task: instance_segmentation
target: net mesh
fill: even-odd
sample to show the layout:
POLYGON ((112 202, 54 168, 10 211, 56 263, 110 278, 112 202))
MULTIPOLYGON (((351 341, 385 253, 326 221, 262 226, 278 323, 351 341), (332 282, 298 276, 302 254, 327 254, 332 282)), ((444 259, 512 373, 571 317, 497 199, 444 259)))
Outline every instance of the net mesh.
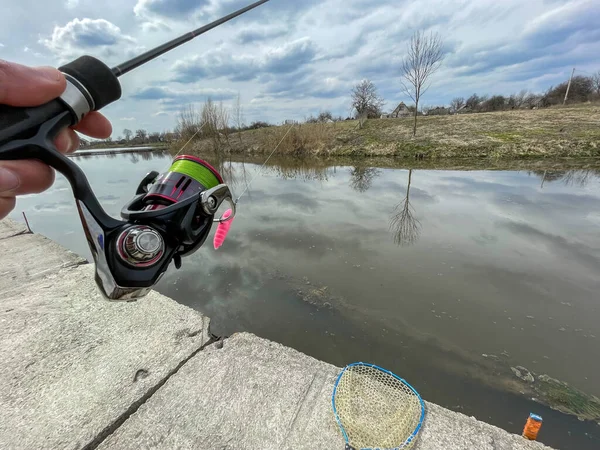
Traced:
POLYGON ((339 378, 333 397, 333 403, 339 423, 347 437, 348 443, 355 448, 408 449, 414 445, 424 411, 423 403, 417 393, 408 385, 390 373, 369 365, 358 364, 346 367, 339 378))

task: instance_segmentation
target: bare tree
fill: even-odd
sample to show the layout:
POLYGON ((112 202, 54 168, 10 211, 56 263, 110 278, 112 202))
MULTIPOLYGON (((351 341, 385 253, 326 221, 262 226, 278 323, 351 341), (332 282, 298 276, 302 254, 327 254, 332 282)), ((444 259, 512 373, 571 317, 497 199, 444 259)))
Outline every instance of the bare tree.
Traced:
POLYGON ((136 138, 137 139, 141 142, 139 143, 145 143, 146 141, 147 135, 147 131, 144 129, 137 129, 135 134, 136 138))
POLYGON ((230 112, 224 105, 222 101, 220 101, 217 109, 218 113, 218 119, 219 131, 226 139, 229 143, 229 136, 230 128, 229 130, 230 116, 230 112))
POLYGON ((240 94, 238 93, 237 97, 232 109, 232 115, 235 127, 237 128, 240 143, 242 143, 241 130, 243 126, 242 119, 242 109, 240 97, 240 94))
POLYGON ((451 100, 451 108, 453 112, 456 112, 465 105, 465 101, 464 97, 457 97, 451 100))
POLYGON ((125 138, 128 142, 130 140, 133 134, 131 130, 127 129, 124 129, 123 132, 125 138))
POLYGON ((439 68, 443 59, 442 45, 442 41, 440 37, 437 33, 426 36, 420 31, 416 31, 412 37, 409 45, 408 54, 402 62, 401 73, 404 80, 401 81, 404 92, 415 102, 415 108, 413 132, 413 136, 416 136, 417 124, 417 115, 419 100, 429 87, 427 83, 432 74, 439 68))
POLYGON ((421 224, 419 220, 414 217, 412 208, 409 199, 412 176, 412 169, 410 169, 406 194, 404 200, 396 206, 395 211, 390 222, 390 229, 393 231, 394 241, 398 246, 405 246, 413 244, 419 239, 421 231, 421 224))
POLYGON ((323 111, 321 112, 320 112, 317 118, 317 121, 320 122, 326 122, 329 120, 333 121, 333 116, 331 112, 329 111, 323 111))
POLYGON ((595 73, 592 77, 592 81, 593 87, 597 95, 600 95, 600 69, 599 71, 595 73))
POLYGON ((515 99, 516 107, 521 108, 525 103, 525 99, 526 99, 528 95, 528 91, 526 89, 522 89, 515 97, 515 99))
POLYGON ((221 100, 217 105, 210 96, 208 97, 200 113, 200 122, 203 136, 211 138, 213 142, 215 151, 220 151, 223 143, 221 138, 224 138, 229 144, 229 124, 230 120, 229 115, 229 111, 224 106, 221 100))
POLYGON ((180 110, 177 120, 175 131, 179 138, 186 141, 190 139, 201 130, 202 123, 200 114, 196 112, 193 104, 189 104, 180 110))
POLYGON ((381 110, 385 102, 383 98, 379 97, 377 90, 372 81, 365 79, 354 86, 351 92, 352 102, 352 106, 357 112, 359 116, 367 115, 370 118, 377 117, 381 114, 381 110))

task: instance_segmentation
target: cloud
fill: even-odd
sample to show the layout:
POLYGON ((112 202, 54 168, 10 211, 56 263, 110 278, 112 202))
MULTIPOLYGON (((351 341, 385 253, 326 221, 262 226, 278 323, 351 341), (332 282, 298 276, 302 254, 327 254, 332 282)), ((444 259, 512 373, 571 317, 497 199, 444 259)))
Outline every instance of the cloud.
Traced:
POLYGON ((262 92, 258 97, 263 99, 268 98, 286 98, 295 99, 308 98, 331 99, 346 95, 350 90, 350 82, 342 78, 331 73, 324 74, 316 72, 307 67, 288 74, 269 75, 261 78, 265 86, 262 92))
MULTIPOLYGON (((497 69, 511 67, 518 69, 524 69, 531 77, 533 72, 539 73, 545 70, 563 66, 568 62, 563 58, 557 58, 556 55, 569 55, 577 51, 578 46, 588 44, 600 44, 600 30, 597 26, 596 17, 600 16, 600 3, 592 0, 582 0, 561 5, 527 22, 519 37, 500 46, 496 43, 479 48, 474 51, 457 54, 449 62, 450 67, 459 68, 458 74, 473 75, 497 69)), ((588 53, 571 62, 590 61, 588 53)), ((595 49, 600 51, 600 46, 596 45, 595 49)))
POLYGON ((182 105, 194 102, 207 100, 209 97, 216 101, 233 99, 237 94, 237 91, 229 89, 199 88, 192 88, 184 90, 178 90, 170 88, 160 87, 146 87, 139 90, 130 96, 137 100, 157 100, 166 110, 179 108, 182 105))
POLYGON ((134 7, 134 12, 137 16, 144 17, 160 16, 174 18, 186 18, 196 11, 197 11, 206 6, 207 1, 191 0, 139 0, 134 7))
MULTIPOLYGON (((224 16, 247 6, 252 2, 248 0, 138 0, 134 8, 134 13, 139 17, 145 18, 160 17, 175 20, 194 20, 198 18, 213 19, 224 16)), ((288 1, 270 2, 259 6, 253 10, 235 19, 246 23, 250 19, 267 16, 278 16, 281 21, 297 15, 316 4, 321 4, 320 0, 304 0, 300 2, 292 2, 288 1)))
POLYGON ((137 120, 133 117, 123 117, 118 120, 125 121, 133 121, 137 120))
POLYGON ((33 51, 33 50, 26 46, 25 48, 24 46, 23 52, 31 54, 36 57, 39 58, 43 57, 43 55, 41 53, 33 51))
POLYGON ((285 207, 290 206, 312 214, 317 213, 321 207, 320 201, 310 195, 299 192, 288 192, 276 194, 270 194, 261 190, 257 190, 252 193, 253 199, 258 200, 262 203, 268 201, 277 203, 281 207, 285 207))
POLYGON ((70 59, 83 53, 90 53, 100 56, 109 56, 115 53, 115 49, 118 53, 123 53, 123 47, 132 51, 137 41, 132 37, 123 33, 119 27, 104 19, 95 19, 85 18, 81 19, 75 18, 62 27, 56 26, 50 38, 42 39, 38 41, 51 51, 56 55, 64 59, 70 59))
POLYGON ((529 242, 534 242, 539 245, 544 246, 561 258, 567 261, 578 263, 596 273, 600 267, 600 252, 596 249, 591 248, 587 245, 569 240, 562 236, 556 235, 539 230, 526 223, 521 223, 510 221, 501 222, 497 225, 507 229, 514 233, 522 236, 529 242))
POLYGON ((600 17, 600 3, 594 0, 580 0, 563 4, 535 18, 528 23, 524 31, 524 36, 540 44, 548 45, 558 43, 573 37, 577 40, 581 38, 591 37, 597 39, 600 37, 598 26, 598 17, 600 17))
POLYGON ((283 36, 289 33, 291 31, 281 26, 270 28, 265 28, 264 25, 254 24, 255 26, 241 30, 236 36, 235 41, 242 45, 253 43, 259 41, 269 40, 283 36))
POLYGON ((66 0, 65 5, 66 8, 69 9, 73 9, 77 7, 79 3, 79 0, 66 0))
POLYGON ((304 37, 279 46, 266 48, 259 54, 245 54, 237 55, 225 48, 216 49, 206 53, 175 62, 173 69, 175 73, 173 80, 183 83, 194 82, 202 78, 212 79, 222 77, 226 78, 232 81, 247 81, 255 79, 262 74, 281 74, 293 72, 303 67, 314 59, 318 49, 309 37, 304 37))
POLYGON ((0 43, 0 48, 3 47, 4 47, 6 46, 2 43, 0 43))
POLYGON ((151 20, 143 23, 142 24, 142 29, 146 32, 172 31, 172 28, 161 20, 151 20))

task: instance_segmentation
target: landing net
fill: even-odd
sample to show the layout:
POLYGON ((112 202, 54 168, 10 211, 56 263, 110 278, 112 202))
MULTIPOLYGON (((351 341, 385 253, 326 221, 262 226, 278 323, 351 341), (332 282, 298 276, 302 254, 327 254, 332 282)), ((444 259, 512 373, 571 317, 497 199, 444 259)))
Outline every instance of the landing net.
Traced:
POLYGON ((423 422, 425 410, 421 397, 407 382, 391 372, 374 365, 365 363, 354 363, 345 367, 336 381, 332 397, 333 410, 345 440, 348 445, 355 449, 408 449, 412 448, 423 422))

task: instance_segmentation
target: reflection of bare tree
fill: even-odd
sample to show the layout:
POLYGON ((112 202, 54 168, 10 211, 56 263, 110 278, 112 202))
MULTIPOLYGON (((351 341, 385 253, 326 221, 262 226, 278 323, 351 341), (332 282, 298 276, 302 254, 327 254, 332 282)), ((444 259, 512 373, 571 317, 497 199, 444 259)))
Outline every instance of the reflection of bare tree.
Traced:
POLYGON ((239 183, 239 176, 236 172, 236 167, 237 163, 232 163, 231 157, 227 158, 221 155, 218 159, 216 166, 217 171, 219 172, 225 181, 231 188, 235 188, 239 183))
POLYGON ((413 216, 414 212, 409 199, 412 176, 412 168, 409 172, 408 184, 405 199, 395 207, 390 223, 390 228, 394 234, 394 242, 400 246, 406 246, 414 244, 419 238, 421 230, 421 222, 413 216))
POLYGON ((570 170, 557 170, 533 171, 533 173, 541 178, 541 188, 543 188, 545 183, 557 181, 562 181, 567 186, 573 186, 584 187, 595 177, 599 176, 598 170, 586 169, 581 170, 577 169, 572 169, 570 170))
POLYGON ((133 152, 134 153, 130 153, 130 160, 133 164, 137 164, 139 161, 139 155, 137 153, 133 152))
POLYGON ((250 199, 252 198, 251 193, 248 176, 247 177, 247 172, 245 164, 245 157, 244 160, 241 164, 242 168, 242 173, 244 185, 244 189, 246 190, 246 194, 250 199))
POLYGON ((282 163, 281 161, 275 164, 265 167, 265 171, 269 170, 275 173, 276 176, 285 179, 300 179, 306 181, 328 181, 328 168, 317 164, 300 160, 292 161, 282 163))
POLYGON ((568 170, 565 174, 563 178, 565 185, 570 186, 575 185, 581 187, 585 187, 592 178, 593 178, 594 174, 591 170, 568 170))
POLYGON ((372 184, 374 179, 379 176, 381 172, 379 169, 372 167, 365 167, 355 166, 350 172, 350 184, 351 188, 359 192, 366 192, 370 188, 372 184))

